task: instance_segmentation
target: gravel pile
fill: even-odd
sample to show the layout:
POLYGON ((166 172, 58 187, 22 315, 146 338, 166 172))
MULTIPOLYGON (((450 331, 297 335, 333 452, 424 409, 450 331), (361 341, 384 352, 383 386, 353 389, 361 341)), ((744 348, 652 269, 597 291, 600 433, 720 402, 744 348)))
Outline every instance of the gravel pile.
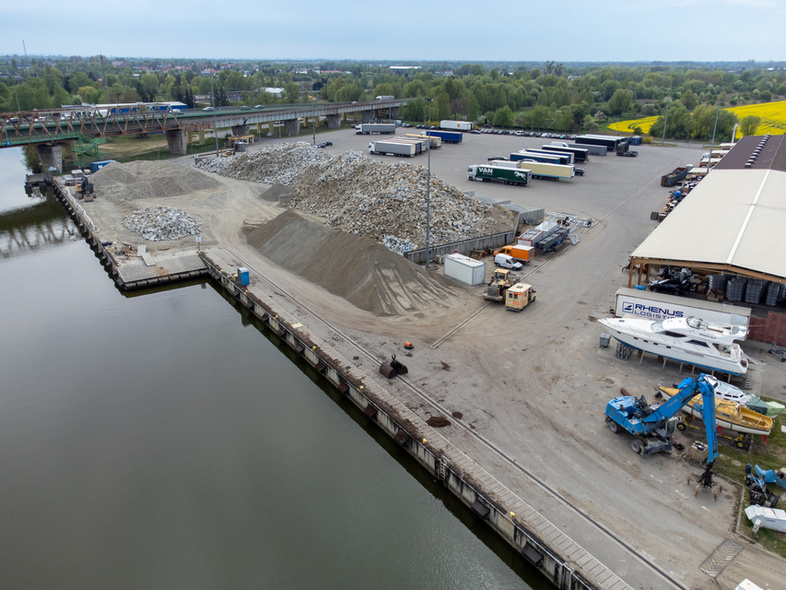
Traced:
POLYGON ((202 173, 190 166, 184 166, 170 162, 152 161, 138 161, 127 163, 113 162, 102 168, 91 176, 97 198, 105 198, 116 202, 131 201, 138 199, 159 197, 176 196, 206 189, 213 189, 222 185, 209 176, 202 173))
POLYGON ((123 219, 123 225, 130 230, 138 234, 147 241, 155 241, 176 240, 201 233, 202 227, 195 219, 183 211, 176 208, 158 206, 160 207, 150 207, 136 211, 123 219))
MULTIPOLYGON (((237 155, 232 158, 216 158, 201 161, 199 165, 205 170, 236 178, 264 183, 289 185, 293 192, 289 207, 324 218, 333 229, 372 238, 398 253, 425 246, 426 229, 427 175, 425 167, 404 162, 388 163, 379 162, 358 151, 349 151, 335 157, 306 143, 275 145, 259 151, 237 155)), ((516 221, 516 214, 502 207, 488 204, 467 196, 454 187, 432 175, 430 189, 430 243, 435 244, 449 243, 511 229, 516 221)))

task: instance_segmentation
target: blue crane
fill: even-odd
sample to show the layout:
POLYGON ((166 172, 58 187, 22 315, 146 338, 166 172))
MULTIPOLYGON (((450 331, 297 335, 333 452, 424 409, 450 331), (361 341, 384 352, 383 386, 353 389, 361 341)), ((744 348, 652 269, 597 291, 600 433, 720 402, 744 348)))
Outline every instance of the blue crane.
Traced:
POLYGON ((715 415, 715 390, 704 373, 695 378, 688 378, 679 383, 679 392, 663 404, 649 405, 644 397, 625 395, 610 400, 607 405, 605 415, 606 422, 612 432, 619 433, 624 430, 635 436, 630 445, 635 453, 645 455, 661 452, 670 452, 674 447, 681 451, 683 446, 676 442, 673 436, 677 421, 676 415, 686 403, 698 395, 702 396, 701 404, 697 403, 693 406, 700 412, 705 425, 708 453, 705 470, 698 478, 699 484, 704 487, 712 487, 712 467, 719 454, 715 415))

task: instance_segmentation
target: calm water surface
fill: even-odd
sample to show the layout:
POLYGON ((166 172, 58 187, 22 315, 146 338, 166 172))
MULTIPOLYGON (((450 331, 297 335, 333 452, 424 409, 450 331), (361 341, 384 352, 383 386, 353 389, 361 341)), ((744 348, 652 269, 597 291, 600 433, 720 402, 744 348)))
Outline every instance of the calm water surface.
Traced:
POLYGON ((423 475, 399 449, 367 425, 366 418, 328 388, 207 283, 126 296, 118 291, 57 203, 27 196, 20 149, 0 149, 0 352, 0 587, 12 589, 279 589, 432 589, 541 589, 549 586, 523 566, 454 499, 423 475))

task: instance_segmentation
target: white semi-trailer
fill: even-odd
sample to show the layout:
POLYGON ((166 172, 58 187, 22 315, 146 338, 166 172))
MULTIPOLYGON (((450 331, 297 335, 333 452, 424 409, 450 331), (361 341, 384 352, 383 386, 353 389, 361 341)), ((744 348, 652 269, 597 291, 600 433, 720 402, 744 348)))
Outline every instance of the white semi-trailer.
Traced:
POLYGON ((404 157, 412 157, 416 155, 416 145, 413 143, 408 143, 393 141, 377 141, 369 143, 369 153, 379 155, 388 155, 404 157))
POLYGON ((619 288, 616 293, 614 299, 614 316, 619 317, 627 316, 657 320, 679 317, 697 317, 708 322, 723 325, 737 325, 748 327, 750 320, 751 310, 748 308, 715 302, 687 298, 645 290, 626 288, 619 288))
POLYGON ((363 123, 356 126, 356 134, 394 134, 396 131, 396 127, 395 123, 363 123))
POLYGON ((525 159, 519 162, 521 167, 531 170, 533 179, 546 179, 550 180, 571 179, 575 176, 575 167, 572 165, 567 165, 538 162, 525 159))
POLYGON ((474 127, 472 122, 461 121, 447 120, 441 120, 440 123, 440 127, 441 129, 461 131, 471 131, 474 127))

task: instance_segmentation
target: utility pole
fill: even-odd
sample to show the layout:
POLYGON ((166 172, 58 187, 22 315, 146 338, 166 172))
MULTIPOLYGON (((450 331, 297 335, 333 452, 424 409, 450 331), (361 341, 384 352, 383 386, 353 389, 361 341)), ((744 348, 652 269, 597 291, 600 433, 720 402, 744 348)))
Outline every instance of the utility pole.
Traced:
POLYGON ((216 157, 219 157, 219 149, 218 136, 217 121, 215 107, 215 96, 213 80, 214 76, 211 75, 211 103, 213 107, 214 127, 214 133, 216 148, 216 157))
POLYGON ((668 112, 671 100, 671 86, 669 87, 668 96, 668 100, 666 109, 662 139, 661 145, 663 146, 665 141, 666 126, 667 124, 668 116, 668 112))

